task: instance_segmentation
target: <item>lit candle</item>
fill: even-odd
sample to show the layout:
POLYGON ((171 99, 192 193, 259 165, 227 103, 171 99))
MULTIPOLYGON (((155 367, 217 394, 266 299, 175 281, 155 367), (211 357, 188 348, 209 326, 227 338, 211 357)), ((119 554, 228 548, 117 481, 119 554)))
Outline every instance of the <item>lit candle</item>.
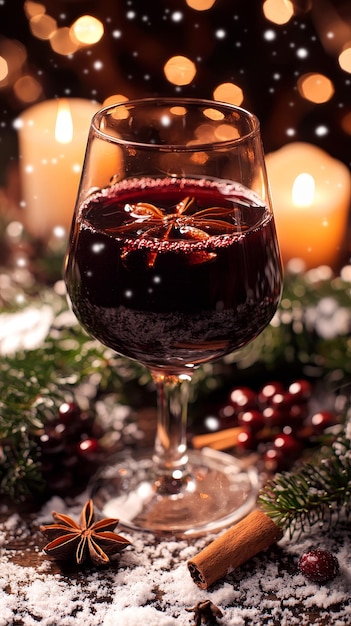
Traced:
POLYGON ((267 169, 270 182, 274 212, 282 255, 285 264, 292 258, 298 258, 303 260, 307 269, 321 265, 337 266, 345 240, 351 193, 351 179, 349 170, 345 165, 317 147, 306 143, 296 142, 287 145, 277 151, 266 156, 267 169))
POLYGON ((71 223, 84 157, 85 150, 91 119, 100 106, 96 103, 82 99, 47 100, 28 109, 22 114, 17 122, 19 134, 20 166, 22 194, 24 209, 24 221, 28 231, 38 238, 44 238, 50 235, 54 227, 61 226, 67 231, 71 223))

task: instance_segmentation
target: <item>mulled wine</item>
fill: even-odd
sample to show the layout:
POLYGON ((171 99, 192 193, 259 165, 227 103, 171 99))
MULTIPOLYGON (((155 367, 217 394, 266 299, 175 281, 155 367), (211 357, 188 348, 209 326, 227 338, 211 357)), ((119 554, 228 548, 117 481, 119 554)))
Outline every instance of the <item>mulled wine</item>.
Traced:
POLYGON ((165 178, 143 178, 124 181, 90 195, 80 207, 72 232, 66 271, 66 280, 73 310, 81 323, 90 334, 122 355, 137 360, 153 370, 160 369, 177 374, 239 349, 253 339, 266 327, 276 310, 281 292, 281 268, 272 213, 254 193, 237 184, 214 179, 208 180, 165 178))

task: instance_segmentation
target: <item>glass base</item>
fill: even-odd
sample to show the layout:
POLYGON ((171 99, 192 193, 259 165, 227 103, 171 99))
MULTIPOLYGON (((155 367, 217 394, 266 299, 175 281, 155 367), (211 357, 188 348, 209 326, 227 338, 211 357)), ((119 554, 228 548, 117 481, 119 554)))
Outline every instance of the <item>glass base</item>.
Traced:
POLYGON ((255 505, 259 483, 257 473, 254 469, 247 469, 236 459, 228 454, 207 449, 200 451, 189 451, 189 462, 187 466, 187 474, 180 477, 175 471, 172 479, 167 476, 155 478, 152 454, 138 457, 127 456, 115 465, 105 468, 96 481, 92 495, 95 505, 105 517, 119 518, 121 525, 137 530, 148 531, 158 534, 166 534, 178 536, 199 536, 205 533, 218 530, 236 522, 247 514, 255 505))

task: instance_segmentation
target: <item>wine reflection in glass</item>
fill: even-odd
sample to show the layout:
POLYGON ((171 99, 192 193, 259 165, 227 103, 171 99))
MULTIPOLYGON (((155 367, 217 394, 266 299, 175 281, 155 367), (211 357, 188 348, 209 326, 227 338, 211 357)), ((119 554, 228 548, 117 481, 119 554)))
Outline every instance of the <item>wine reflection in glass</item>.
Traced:
POLYGON ((193 374, 198 367, 239 349, 255 338, 269 323, 279 303, 282 285, 282 268, 268 189, 264 157, 258 120, 253 114, 232 105, 196 99, 170 99, 158 98, 129 101, 102 109, 93 117, 65 265, 65 279, 73 311, 88 333, 116 352, 139 362, 149 368, 157 389, 158 417, 155 446, 150 454, 125 454, 103 472, 95 485, 94 498, 104 514, 117 518, 129 527, 163 533, 197 535, 226 526, 246 514, 254 505, 257 489, 257 475, 254 469, 245 469, 233 455, 209 450, 188 450, 186 433, 188 388, 193 374))

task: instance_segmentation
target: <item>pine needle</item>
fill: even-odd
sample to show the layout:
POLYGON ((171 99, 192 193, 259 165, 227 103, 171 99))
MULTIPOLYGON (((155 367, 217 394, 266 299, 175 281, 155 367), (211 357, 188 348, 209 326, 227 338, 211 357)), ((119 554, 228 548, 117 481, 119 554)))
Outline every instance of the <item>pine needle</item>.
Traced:
POLYGON ((317 524, 324 528, 328 529, 341 518, 343 513, 347 518, 351 512, 351 439, 344 433, 334 441, 326 457, 320 453, 313 463, 303 464, 297 471, 279 473, 265 485, 259 496, 259 503, 263 511, 270 517, 285 531, 289 532, 290 537, 296 534, 300 535, 317 524))

